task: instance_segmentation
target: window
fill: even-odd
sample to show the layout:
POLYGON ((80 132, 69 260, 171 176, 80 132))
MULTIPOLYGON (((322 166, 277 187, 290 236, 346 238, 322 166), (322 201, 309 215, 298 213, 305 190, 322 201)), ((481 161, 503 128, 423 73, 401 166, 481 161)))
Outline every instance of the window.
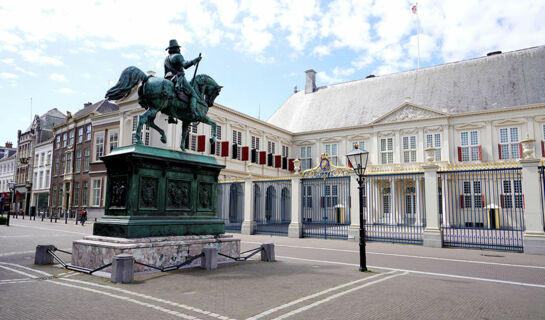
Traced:
POLYGON ((42 171, 40 171, 39 176, 39 181, 38 185, 40 189, 45 187, 43 177, 44 179, 44 172, 42 171))
POLYGON ((110 132, 109 135, 109 152, 112 152, 112 150, 118 147, 118 132, 110 132))
POLYGON ((45 185, 45 188, 49 188, 50 176, 50 170, 46 170, 44 185, 45 185))
POLYGON ((74 142, 75 130, 71 130, 69 133, 69 145, 72 146, 74 145, 74 142))
POLYGON ((78 206, 79 204, 80 186, 80 182, 75 182, 74 185, 74 206, 78 206))
POLYGON ((522 193, 522 187, 521 180, 504 180, 502 187, 503 193, 501 196, 501 208, 513 208, 513 204, 515 208, 520 209, 524 208, 524 197, 522 193))
POLYGON ((360 150, 365 150, 365 142, 363 141, 355 141, 353 142, 352 143, 352 147, 354 150, 357 143, 360 150))
POLYGON ((95 180, 93 180, 93 184, 92 189, 93 187, 92 194, 92 206, 100 206, 101 190, 101 180, 99 179, 95 180))
POLYGON ((57 157, 55 157, 54 171, 54 175, 57 176, 59 173, 59 158, 57 157))
POLYGON ((251 148, 254 149, 259 150, 260 148, 260 138, 258 137, 252 136, 251 139, 251 148))
POLYGON ((81 143, 83 140, 83 134, 84 128, 82 127, 81 126, 78 130, 78 143, 81 143))
POLYGON ((43 151, 40 155, 40 166, 43 166, 45 161, 45 154, 43 151))
POLYGON ((458 150, 458 155, 459 161, 463 162, 470 161, 477 161, 481 160, 479 138, 478 131, 465 131, 460 133, 460 146, 458 150))
POLYGON ((72 173, 72 152, 66 154, 66 164, 65 169, 66 167, 66 172, 67 174, 72 173))
POLYGON ((38 185, 38 172, 34 172, 33 183, 37 185, 38 185))
POLYGON ((195 151, 197 151, 197 139, 198 127, 198 123, 194 122, 189 124, 189 131, 190 147, 189 145, 190 150, 195 151))
POLYGON ((90 154, 90 150, 89 149, 85 149, 84 154, 84 171, 88 171, 89 169, 90 154))
POLYGON ((389 164, 393 163, 393 138, 381 138, 380 141, 380 149, 379 151, 381 155, 381 164, 389 164))
POLYGON ((96 135, 95 138, 95 161, 100 161, 100 157, 102 157, 104 152, 104 135, 100 134, 102 135, 96 135))
POLYGON ((65 170, 65 156, 63 153, 61 160, 61 169, 60 173, 61 175, 64 174, 65 170))
POLYGON ((51 200, 51 204, 52 206, 56 206, 57 202, 56 199, 57 201, 57 188, 55 184, 53 187, 53 190, 51 200))
POLYGON ((59 149, 60 147, 60 142, 61 136, 59 135, 57 135, 56 140, 56 149, 59 149))
POLYGON ((338 186, 336 185, 326 185, 325 188, 325 195, 326 207, 330 208, 336 206, 338 202, 338 186))
POLYGON ((90 141, 91 139, 91 124, 88 124, 86 127, 86 141, 90 141))
POLYGON ((86 206, 87 204, 88 185, 88 182, 86 181, 83 182, 82 195, 82 206, 86 206))
POLYGON ((391 187, 386 187, 384 188, 383 189, 383 210, 384 214, 388 214, 391 212, 390 209, 391 187))
POLYGON ((502 208, 511 208, 513 207, 511 193, 512 189, 511 188, 511 181, 509 180, 504 180, 503 183, 503 193, 501 201, 502 203, 502 208))
POLYGON ((135 144, 136 142, 136 131, 138 123, 138 116, 133 116, 132 119, 132 137, 131 144, 135 144))
POLYGON ((305 147, 301 147, 301 170, 306 170, 312 168, 312 147, 310 146, 303 146, 305 147))
POLYGON ((35 158, 34 165, 37 166, 39 165, 39 155, 40 154, 36 153, 35 158))
POLYGON ((50 165, 51 161, 51 151, 49 151, 47 152, 46 165, 50 165))
POLYGON ((75 173, 79 173, 81 170, 81 158, 82 156, 81 151, 77 151, 76 155, 75 172, 75 173))
POLYGON ((520 157, 519 129, 516 126, 511 128, 500 128, 499 133, 500 142, 499 147, 499 159, 519 159, 520 157))
POLYGON ((216 132, 216 138, 215 155, 217 156, 221 156, 221 145, 222 133, 221 126, 219 125, 217 125, 216 132))
POLYGON ((403 161, 406 163, 411 162, 416 162, 416 136, 406 136, 402 138, 403 157, 403 161))
POLYGON ((268 142, 268 153, 271 154, 275 154, 275 142, 269 141, 268 142))
POLYGON ((407 223, 411 225, 415 223, 416 215, 416 190, 414 186, 411 186, 406 188, 405 201, 407 216, 407 223))
POLYGON ((461 197, 461 202, 462 200, 461 207, 464 208, 484 208, 484 197, 482 194, 481 181, 463 181, 463 193, 461 197))
POLYGON ((435 161, 441 161, 441 149, 440 151, 441 145, 441 135, 440 133, 436 133, 434 134, 427 134, 426 137, 426 148, 437 148, 435 155, 435 161))
POLYGON ((289 155, 289 148, 286 146, 282 146, 282 157, 288 157, 289 155))
POLYGON ((325 147, 325 153, 329 155, 330 164, 337 165, 337 144, 326 144, 325 147))
POLYGON ((312 208, 312 186, 303 186, 303 206, 308 208, 312 208))
POLYGON ((67 133, 64 133, 63 136, 62 147, 66 147, 67 145, 67 133))

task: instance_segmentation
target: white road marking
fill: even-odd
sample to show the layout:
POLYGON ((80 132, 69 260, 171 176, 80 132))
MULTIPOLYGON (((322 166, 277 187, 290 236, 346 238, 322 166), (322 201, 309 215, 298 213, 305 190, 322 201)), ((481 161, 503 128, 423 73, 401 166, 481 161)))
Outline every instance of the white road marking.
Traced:
POLYGON ((342 296, 347 294, 361 289, 396 277, 407 274, 407 272, 403 272, 405 273, 391 275, 384 278, 379 279, 344 291, 333 295, 321 300, 300 308, 287 313, 276 318, 273 320, 278 320, 287 318, 298 313, 305 311, 321 304, 325 303, 342 296))
POLYGON ((11 224, 10 222, 10 226, 20 227, 27 228, 39 229, 40 230, 53 231, 66 233, 82 235, 91 235, 90 233, 86 233, 69 231, 57 229, 49 228, 38 227, 15 224, 11 224))
POLYGON ((30 250, 28 251, 12 252, 2 253, 1 252, 0 257, 16 255, 26 254, 30 253, 34 253, 36 251, 34 250, 30 250))
POLYGON ((0 285, 10 284, 14 284, 30 282, 38 281, 35 279, 27 279, 23 280, 19 280, 15 281, 16 280, 10 281, 8 281, 0 282, 0 285))
POLYGON ((18 270, 1 265, 0 264, 0 268, 7 269, 5 270, 11 271, 15 273, 17 273, 28 277, 34 279, 38 278, 38 277, 28 273, 18 270))
MULTIPOLYGON (((522 265, 518 264, 512 264, 492 262, 479 261, 473 260, 468 260, 448 258, 444 258, 424 256, 419 256, 399 254, 385 253, 368 251, 365 253, 369 254, 389 256, 403 257, 419 259, 423 259, 445 261, 479 264, 492 265, 526 268, 545 269, 545 266, 522 265)), ((301 249, 309 249, 329 251, 341 252, 356 253, 360 252, 357 250, 336 249, 330 248, 321 248, 315 247, 303 246, 281 245, 275 244, 275 246, 280 247, 292 248, 301 249)), ((243 241, 243 243, 262 244, 258 242, 251 242, 243 241)))
MULTIPOLYGON (((429 272, 414 270, 393 268, 387 267, 376 266, 372 266, 368 265, 369 268, 374 268, 386 270, 405 272, 417 274, 431 275, 436 276, 463 279, 479 281, 488 282, 507 284, 530 287, 545 288, 545 285, 539 284, 528 283, 512 281, 501 280, 485 278, 473 277, 457 275, 440 273, 429 272)), ((330 261, 309 259, 300 258, 284 256, 277 256, 278 258, 282 258, 312 262, 334 264, 352 266, 359 267, 359 265, 357 264, 346 263, 330 261)))
POLYGON ((69 282, 87 285, 109 290, 116 291, 135 296, 166 304, 174 306, 194 312, 199 313, 213 317, 223 319, 222 316, 214 313, 197 308, 162 299, 147 295, 115 287, 97 284, 95 283, 84 281, 72 279, 68 279, 65 277, 61 279, 59 279, 64 281, 69 282))
MULTIPOLYGON (((322 291, 293 301, 291 302, 265 311, 252 317, 245 319, 248 320, 253 320, 258 319, 275 312, 289 307, 299 303, 325 294, 334 291, 362 282, 378 277, 384 274, 378 274, 350 282, 331 288, 322 291)), ((385 274, 388 274, 395 272, 396 271, 391 271, 385 274)))
POLYGON ((23 238, 32 237, 32 235, 11 235, 7 236, 0 236, 0 238, 23 238))
POLYGON ((0 262, 0 265, 7 265, 21 268, 27 270, 31 271, 48 276, 52 276, 52 275, 46 272, 39 270, 31 268, 17 264, 10 263, 4 262, 0 262))
POLYGON ((20 278, 16 279, 10 279, 0 280, 0 283, 5 282, 15 281, 28 280, 28 278, 20 278))
POLYGON ((90 288, 70 284, 51 280, 47 280, 47 282, 55 284, 78 289, 95 293, 103 295, 133 303, 146 307, 166 313, 176 316, 180 318, 191 320, 198 320, 198 318, 188 315, 172 310, 167 309, 163 307, 151 304, 130 298, 125 296, 117 295, 110 293, 90 288))

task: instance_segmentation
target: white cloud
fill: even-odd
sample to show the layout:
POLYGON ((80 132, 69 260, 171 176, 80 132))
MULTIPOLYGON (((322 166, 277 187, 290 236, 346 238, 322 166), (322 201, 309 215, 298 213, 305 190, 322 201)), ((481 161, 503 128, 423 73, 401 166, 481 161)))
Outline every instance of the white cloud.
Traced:
POLYGON ((324 45, 320 45, 320 46, 315 47, 312 52, 312 53, 317 55, 320 56, 326 56, 331 54, 331 50, 332 50, 331 46, 324 45))
POLYGON ((90 79, 91 77, 92 76, 88 73, 85 73, 81 75, 86 79, 90 79))
POLYGON ((66 82, 67 80, 65 76, 66 75, 54 73, 50 75, 50 79, 56 81, 62 82, 66 82))
POLYGON ((63 62, 57 58, 45 56, 40 49, 35 49, 33 50, 23 50, 19 51, 19 52, 24 59, 29 62, 41 65, 45 65, 62 66, 63 62))
POLYGON ((30 76, 35 77, 36 75, 36 73, 31 71, 29 71, 20 67, 19 67, 14 68, 18 71, 30 76))
POLYGON ((73 90, 68 88, 61 88, 57 90, 55 90, 59 93, 65 94, 69 94, 73 93, 73 90))
POLYGON ((136 54, 132 53, 122 53, 121 56, 127 59, 136 60, 140 58, 140 56, 136 54))
POLYGON ((10 58, 6 58, 8 59, 4 59, 0 60, 2 63, 7 64, 12 64, 14 63, 14 59, 10 58))
POLYGON ((322 82, 327 84, 331 84, 335 83, 344 82, 348 80, 347 77, 353 74, 354 74, 355 70, 354 68, 342 68, 336 67, 332 70, 331 75, 329 75, 324 72, 317 72, 317 78, 322 82))
POLYGON ((2 72, 1 74, 0 72, 0 77, 6 79, 12 80, 20 78, 18 76, 18 75, 11 73, 6 72, 2 72))

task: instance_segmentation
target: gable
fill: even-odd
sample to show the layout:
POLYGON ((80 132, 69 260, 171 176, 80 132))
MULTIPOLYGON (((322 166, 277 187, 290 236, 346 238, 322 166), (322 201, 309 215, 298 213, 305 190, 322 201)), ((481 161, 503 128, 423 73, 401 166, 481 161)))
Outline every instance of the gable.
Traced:
POLYGON ((374 121, 373 120, 373 124, 387 123, 404 121, 411 120, 429 119, 434 118, 445 116, 448 114, 441 112, 428 108, 408 103, 405 103, 374 121))

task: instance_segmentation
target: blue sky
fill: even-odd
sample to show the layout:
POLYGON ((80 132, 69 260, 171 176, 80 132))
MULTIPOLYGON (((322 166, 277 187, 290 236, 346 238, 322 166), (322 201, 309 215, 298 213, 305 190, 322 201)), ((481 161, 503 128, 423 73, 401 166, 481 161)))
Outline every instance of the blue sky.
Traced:
MULTIPOLYGON (((198 71, 212 76, 224 89, 216 101, 231 108, 265 120, 293 93, 294 86, 304 90, 305 77, 304 71, 311 68, 317 71, 318 86, 365 78, 369 74, 381 75, 415 69, 417 65, 417 19, 410 9, 414 2, 402 0, 374 1, 370 0, 348 1, 279 0, 271 1, 218 0, 214 1, 100 1, 12 1, 0 0, 0 105, 2 112, 0 127, 0 145, 9 140, 16 142, 17 129, 26 129, 30 123, 31 105, 33 114, 41 114, 54 107, 63 112, 76 112, 84 103, 100 101, 108 88, 117 81, 122 70, 131 65, 163 75, 163 62, 169 39, 177 38, 186 59, 192 59, 202 52, 204 56, 198 71)), ((424 67, 482 56, 494 50, 510 51, 545 44, 545 1, 519 0, 476 0, 438 1, 418 1, 418 15, 420 23, 420 66, 424 67)), ((192 77, 193 67, 188 72, 192 77)))

